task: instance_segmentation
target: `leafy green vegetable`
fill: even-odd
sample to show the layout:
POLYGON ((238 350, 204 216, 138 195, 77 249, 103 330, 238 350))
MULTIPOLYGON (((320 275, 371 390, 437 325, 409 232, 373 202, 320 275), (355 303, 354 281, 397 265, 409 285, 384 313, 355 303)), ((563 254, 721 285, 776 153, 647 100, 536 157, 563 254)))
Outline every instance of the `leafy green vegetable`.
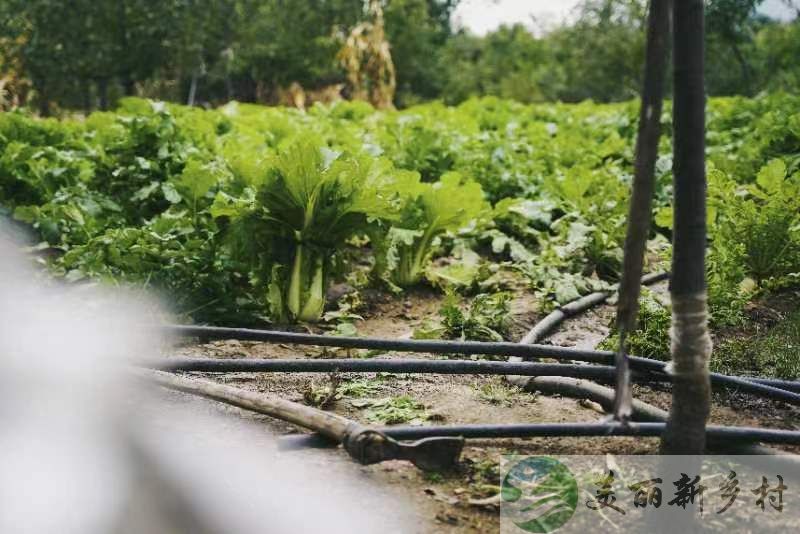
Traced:
POLYGON ((379 239, 377 269, 386 280, 400 287, 409 287, 420 281, 434 252, 434 242, 437 237, 448 231, 455 231, 465 226, 482 214, 487 207, 481 188, 477 183, 466 180, 458 173, 446 173, 438 182, 407 184, 404 204, 399 218, 384 236, 379 239))
POLYGON ((450 290, 464 292, 477 289, 480 284, 491 276, 491 269, 488 263, 482 260, 480 256, 471 249, 462 246, 452 252, 447 260, 437 264, 430 265, 424 274, 431 284, 444 290, 450 290))
POLYGON ((779 160, 772 160, 759 170, 754 184, 739 185, 722 171, 713 168, 709 173, 709 202, 714 219, 711 229, 711 252, 708 260, 710 305, 717 324, 737 322, 748 299, 759 289, 796 285, 796 277, 800 270, 800 171, 788 176, 785 164, 779 160), (754 287, 749 287, 747 280, 754 282, 754 287))
POLYGON ((471 299, 466 309, 461 307, 459 298, 453 293, 447 295, 439 312, 441 321, 428 320, 414 332, 414 339, 436 339, 440 338, 451 339, 487 341, 503 341, 510 325, 510 305, 511 295, 505 291, 491 294, 480 294, 471 299))
POLYGON ((216 213, 232 216, 232 232, 238 253, 261 263, 267 278, 267 297, 271 316, 277 320, 319 321, 325 305, 325 295, 334 265, 335 255, 351 236, 368 232, 381 220, 396 219, 399 206, 399 188, 403 179, 413 184, 413 176, 396 170, 386 161, 362 155, 344 154, 321 148, 311 141, 299 140, 290 144, 269 162, 263 178, 247 202, 230 202, 224 197, 218 197, 216 213))

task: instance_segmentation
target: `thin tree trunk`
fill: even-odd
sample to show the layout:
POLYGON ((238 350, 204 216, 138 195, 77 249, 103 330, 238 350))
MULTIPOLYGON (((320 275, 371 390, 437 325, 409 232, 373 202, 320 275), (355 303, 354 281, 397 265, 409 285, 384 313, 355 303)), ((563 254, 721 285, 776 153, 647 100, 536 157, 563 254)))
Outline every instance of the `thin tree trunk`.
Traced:
POLYGON ((108 78, 100 78, 97 82, 99 102, 99 107, 102 111, 106 111, 109 107, 108 90, 108 78))
POLYGON ((81 84, 82 104, 84 112, 86 115, 90 114, 92 110, 91 95, 91 89, 90 80, 84 78, 81 80, 81 84))
POLYGON ((33 77, 33 86, 38 94, 37 99, 39 115, 42 117, 49 117, 51 114, 51 110, 48 89, 45 80, 41 78, 33 77))
POLYGON ((198 74, 196 68, 192 73, 189 91, 187 99, 187 106, 194 106, 198 81, 198 74))
POLYGON ((749 65, 736 42, 732 42, 731 47, 735 57, 740 66, 742 76, 747 94, 750 96, 752 84, 751 70, 749 65))
POLYGON ((704 65, 704 0, 674 0, 674 93, 673 116, 674 142, 674 222, 672 276, 670 288, 672 302, 672 369, 674 380, 672 404, 666 430, 662 438, 661 449, 664 454, 703 454, 705 447, 705 427, 710 409, 710 386, 708 368, 711 346, 707 323, 707 311, 705 273, 706 223, 705 126, 704 65))
POLYGON ((632 187, 624 252, 623 270, 617 307, 617 323, 620 341, 616 361, 617 372, 616 391, 613 413, 616 420, 626 421, 632 416, 632 400, 629 364, 627 355, 626 334, 635 328, 637 316, 645 250, 652 216, 652 201, 655 185, 655 167, 661 130, 660 123, 662 108, 670 24, 670 0, 651 0, 648 17, 646 56, 636 149, 635 173, 632 187))
POLYGON ((226 69, 225 79, 226 97, 226 101, 231 101, 235 99, 233 83, 229 69, 226 69))
POLYGON ((127 73, 122 80, 123 89, 126 96, 136 96, 136 88, 134 80, 127 73))
POLYGON ((42 117, 50 117, 51 113, 50 103, 46 96, 40 93, 39 102, 38 109, 39 107, 39 115, 42 117))
POLYGON ((122 59, 120 76, 125 96, 135 96, 136 92, 135 87, 135 82, 131 70, 131 64, 129 48, 126 1, 122 0, 117 0, 117 23, 119 27, 117 31, 119 38, 119 50, 122 59))

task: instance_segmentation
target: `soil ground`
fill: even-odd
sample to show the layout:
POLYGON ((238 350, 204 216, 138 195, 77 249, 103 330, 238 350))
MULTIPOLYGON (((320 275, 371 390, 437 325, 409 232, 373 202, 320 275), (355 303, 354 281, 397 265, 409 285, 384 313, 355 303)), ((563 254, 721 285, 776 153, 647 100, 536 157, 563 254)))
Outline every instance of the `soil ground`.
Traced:
MULTIPOLYGON (((450 473, 423 473, 407 462, 398 461, 369 466, 350 465, 372 480, 402 492, 414 506, 419 532, 444 532, 449 533, 490 532, 499 531, 498 505, 490 499, 499 492, 499 462, 504 454, 651 454, 657 452, 658 440, 646 438, 538 438, 531 439, 477 440, 467 442, 458 469, 450 473)), ((544 422, 587 422, 599 420, 603 415, 580 399, 525 393, 492 376, 341 374, 341 384, 368 384, 367 390, 356 394, 345 394, 326 408, 367 424, 369 401, 406 394, 423 405, 422 416, 434 424, 544 422)), ((377 293, 367 298, 369 309, 356 325, 359 335, 406 339, 426 317, 436 316, 441 300, 440 294, 422 289, 410 292, 400 299, 377 293)), ((765 401, 741 394, 715 393, 710 423, 794 429, 800 429, 800 410, 782 403, 765 401)), ((356 356, 348 353, 312 347, 233 341, 216 341, 202 344, 187 342, 173 349, 172 356, 222 358, 303 358, 356 356)), ((205 375, 205 377, 249 390, 274 393, 291 400, 304 402, 304 394, 312 388, 322 388, 331 381, 326 375, 277 373, 205 375)), ((607 336, 614 306, 604 305, 566 322, 547 342, 557 345, 593 348, 607 336)), ((520 290, 512 306, 514 325, 510 338, 519 339, 539 319, 533 298, 520 290)), ((669 410, 670 394, 669 386, 635 386, 635 397, 659 407, 669 410)), ((225 408, 247 418, 259 421, 278 434, 296 434, 299 430, 291 425, 231 408, 225 408)), ((309 454, 338 464, 351 462, 342 450, 317 450, 309 454)), ((374 357, 385 358, 408 357, 408 354, 386 353, 374 357)), ((434 357, 418 353, 415 357, 434 357)))

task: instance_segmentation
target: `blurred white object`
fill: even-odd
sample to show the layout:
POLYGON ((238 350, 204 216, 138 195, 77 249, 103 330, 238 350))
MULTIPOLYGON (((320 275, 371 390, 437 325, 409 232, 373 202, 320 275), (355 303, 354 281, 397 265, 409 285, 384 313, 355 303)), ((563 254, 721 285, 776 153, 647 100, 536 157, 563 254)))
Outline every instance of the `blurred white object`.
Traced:
POLYGON ((159 352, 167 342, 143 326, 160 316, 156 304, 138 295, 86 286, 38 285, 18 249, 0 230, 0 420, 0 532, 17 534, 204 533, 407 531, 406 507, 394 496, 364 475, 342 455, 329 451, 278 454, 274 436, 264 427, 209 406, 209 402, 158 391, 129 381, 127 363, 159 352))

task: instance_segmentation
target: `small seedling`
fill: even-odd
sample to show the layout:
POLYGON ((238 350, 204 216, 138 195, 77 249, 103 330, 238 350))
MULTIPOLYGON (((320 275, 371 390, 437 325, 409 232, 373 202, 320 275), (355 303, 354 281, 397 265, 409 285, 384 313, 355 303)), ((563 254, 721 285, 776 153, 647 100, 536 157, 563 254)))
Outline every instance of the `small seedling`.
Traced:
MULTIPOLYGON (((490 404, 510 406, 517 400, 523 397, 518 390, 510 388, 499 380, 493 380, 476 387, 477 393, 479 399, 490 404)), ((526 397, 529 395, 523 395, 526 397)))
POLYGON ((303 398, 305 403, 312 406, 323 409, 330 407, 340 395, 338 393, 338 389, 341 379, 337 373, 331 373, 328 377, 326 383, 321 383, 315 380, 309 380, 306 384, 303 391, 303 398))

